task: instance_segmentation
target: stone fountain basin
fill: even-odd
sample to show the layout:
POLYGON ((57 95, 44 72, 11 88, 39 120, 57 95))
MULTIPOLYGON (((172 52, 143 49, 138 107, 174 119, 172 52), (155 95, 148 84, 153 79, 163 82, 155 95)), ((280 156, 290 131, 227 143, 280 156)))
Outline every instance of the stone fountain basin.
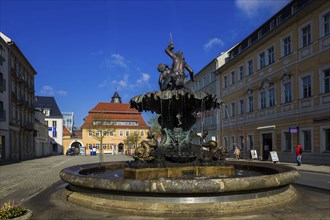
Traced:
POLYGON ((234 193, 235 194, 254 191, 265 191, 282 187, 287 186, 296 181, 299 177, 299 173, 296 169, 286 166, 278 164, 263 163, 257 162, 233 161, 227 161, 227 165, 233 166, 237 169, 257 171, 261 174, 256 176, 238 177, 236 176, 223 178, 219 177, 201 178, 165 178, 142 180, 124 178, 119 175, 111 177, 101 177, 93 174, 107 170, 122 170, 129 167, 129 162, 111 162, 99 164, 86 164, 74 166, 63 169, 60 173, 61 179, 69 184, 73 188, 79 188, 105 191, 118 193, 131 194, 142 194, 146 195, 159 194, 169 195, 173 194, 178 195, 203 195, 207 194, 218 195, 222 194, 226 195, 234 193))

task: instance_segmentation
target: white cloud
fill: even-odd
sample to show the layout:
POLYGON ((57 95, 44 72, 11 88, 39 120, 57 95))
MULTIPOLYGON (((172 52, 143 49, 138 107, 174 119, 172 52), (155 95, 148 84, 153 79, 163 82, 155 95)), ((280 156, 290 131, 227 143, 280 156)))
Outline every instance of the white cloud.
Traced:
POLYGON ((47 85, 45 85, 41 88, 40 93, 41 94, 47 96, 55 96, 56 94, 62 96, 67 96, 68 94, 68 92, 64 90, 56 90, 52 87, 47 85))
POLYGON ((125 74, 123 79, 119 80, 120 81, 114 80, 113 79, 112 83, 115 87, 120 88, 126 88, 128 85, 128 76, 129 75, 125 74))
POLYGON ((288 3, 291 1, 289 0, 235 0, 235 5, 241 10, 249 17, 253 17, 258 16, 258 13, 263 10, 267 10, 273 13, 279 10, 283 7, 288 3))
POLYGON ((119 54, 112 54, 111 57, 111 62, 116 65, 122 67, 127 68, 128 66, 125 59, 124 58, 124 57, 119 54))
POLYGON ((141 78, 137 80, 137 84, 145 83, 149 83, 150 75, 146 73, 142 73, 142 74, 141 78))
POLYGON ((223 40, 222 40, 218 38, 214 38, 210 40, 204 45, 204 50, 209 50, 215 47, 216 46, 222 46, 220 47, 224 46, 224 44, 223 40))

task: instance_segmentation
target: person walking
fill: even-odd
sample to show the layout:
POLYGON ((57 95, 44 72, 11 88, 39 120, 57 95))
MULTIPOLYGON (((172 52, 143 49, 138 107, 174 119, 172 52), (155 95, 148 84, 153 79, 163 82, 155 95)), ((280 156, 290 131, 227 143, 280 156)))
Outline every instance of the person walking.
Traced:
POLYGON ((240 153, 241 153, 239 148, 237 146, 235 147, 234 156, 237 160, 238 159, 240 158, 240 153))
POLYGON ((297 145, 296 150, 296 156, 297 166, 300 166, 302 163, 302 146, 301 145, 297 145))

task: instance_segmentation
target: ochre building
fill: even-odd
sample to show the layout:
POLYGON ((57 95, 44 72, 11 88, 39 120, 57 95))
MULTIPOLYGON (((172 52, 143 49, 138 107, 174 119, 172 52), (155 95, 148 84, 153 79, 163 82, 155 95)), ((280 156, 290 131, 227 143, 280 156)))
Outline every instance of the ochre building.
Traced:
POLYGON ((242 154, 248 159, 251 148, 256 150, 261 159, 268 160, 270 151, 276 151, 281 161, 295 162, 295 148, 299 143, 303 148, 303 162, 330 165, 330 1, 294 0, 273 16, 261 26, 230 50, 227 62, 216 71, 220 79, 220 96, 225 103, 221 116, 223 123, 218 131, 222 144, 232 149, 236 145, 243 149, 242 154))
POLYGON ((100 102, 92 109, 91 109, 82 126, 82 140, 83 146, 86 146, 86 154, 90 155, 93 148, 99 153, 101 152, 115 155, 118 154, 133 154, 135 148, 139 146, 142 141, 147 138, 149 128, 143 118, 141 113, 134 109, 132 109, 128 103, 122 103, 121 99, 116 90, 110 102, 100 102), (101 142, 101 137, 102 139, 102 145, 101 142))

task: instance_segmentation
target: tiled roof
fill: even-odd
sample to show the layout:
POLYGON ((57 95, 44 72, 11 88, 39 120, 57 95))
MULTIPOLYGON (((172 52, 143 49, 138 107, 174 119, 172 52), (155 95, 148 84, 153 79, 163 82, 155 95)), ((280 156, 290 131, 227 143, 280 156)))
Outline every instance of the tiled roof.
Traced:
POLYGON ((63 136, 71 136, 71 132, 64 126, 63 127, 63 136))
POLYGON ((119 128, 143 128, 147 129, 149 128, 145 122, 141 114, 141 113, 134 109, 130 108, 130 104, 112 103, 107 103, 101 102, 96 105, 93 109, 89 111, 89 115, 85 118, 85 121, 81 128, 83 128, 87 126, 92 124, 93 120, 98 119, 113 121, 127 121, 138 122, 138 126, 134 125, 129 125, 131 126, 125 125, 117 125, 114 127, 119 128))

